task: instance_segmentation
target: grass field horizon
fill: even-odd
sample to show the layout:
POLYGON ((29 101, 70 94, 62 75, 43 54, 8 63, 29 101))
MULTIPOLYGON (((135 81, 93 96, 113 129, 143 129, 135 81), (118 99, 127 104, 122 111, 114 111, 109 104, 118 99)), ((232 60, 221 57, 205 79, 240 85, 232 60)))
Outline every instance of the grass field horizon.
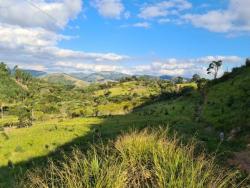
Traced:
POLYGON ((249 12, 250 0, 203 1, 187 0, 90 0, 26 0, 22 1, 10 0, 0 0, 0 188, 185 188, 230 188, 250 188, 250 34, 250 16, 249 12))
MULTIPOLYGON (((48 160, 64 160, 64 155, 70 155, 76 149, 84 153, 91 149, 91 145, 106 144, 123 134, 132 130, 137 131, 151 127, 163 127, 168 128, 172 136, 176 133, 183 144, 188 144, 191 140, 195 140, 196 144, 195 148, 204 152, 203 154, 208 156, 215 155, 214 162, 228 169, 227 159, 235 153, 244 149, 247 142, 244 132, 240 133, 241 140, 235 138, 232 140, 220 141, 219 134, 224 129, 218 121, 218 128, 215 123, 213 128, 202 118, 210 116, 203 116, 203 111, 206 112, 207 105, 212 105, 209 103, 201 103, 202 98, 194 82, 182 84, 175 86, 169 85, 166 93, 156 94, 162 89, 152 86, 157 89, 152 91, 153 95, 149 98, 149 92, 140 89, 141 96, 133 96, 136 90, 143 82, 147 88, 150 81, 146 80, 139 84, 138 81, 127 81, 116 84, 107 89, 98 88, 94 97, 106 96, 104 102, 108 108, 112 107, 113 97, 131 95, 138 101, 137 105, 133 104, 133 108, 127 108, 121 107, 115 110, 118 113, 101 115, 101 110, 99 113, 84 117, 72 116, 68 117, 62 114, 52 115, 48 115, 44 114, 44 118, 34 119, 32 126, 20 128, 16 127, 19 123, 20 116, 14 115, 6 115, 0 120, 1 130, 1 141, 5 144, 1 146, 1 160, 0 169, 2 173, 0 180, 2 186, 15 186, 17 179, 24 175, 26 170, 43 168, 47 164, 48 160), (144 102, 139 100, 146 93, 144 102), (203 110, 198 113, 201 105, 203 110), (119 113, 120 108, 123 113, 119 113)), ((244 66, 237 77, 233 77, 210 86, 218 88, 223 87, 233 79, 236 87, 242 83, 241 80, 249 79, 249 68, 244 66)), ((247 176, 243 174, 239 175, 243 180, 247 176)), ((217 90, 211 90, 207 95, 217 90)), ((237 91, 236 96, 242 95, 237 91)), ((133 102, 128 100, 127 105, 133 102)), ((244 130, 246 127, 240 127, 244 130)), ((122 100, 119 105, 123 104, 122 100)), ((32 113, 36 114, 36 110, 32 113)), ((100 107, 103 104, 99 103, 100 107)))

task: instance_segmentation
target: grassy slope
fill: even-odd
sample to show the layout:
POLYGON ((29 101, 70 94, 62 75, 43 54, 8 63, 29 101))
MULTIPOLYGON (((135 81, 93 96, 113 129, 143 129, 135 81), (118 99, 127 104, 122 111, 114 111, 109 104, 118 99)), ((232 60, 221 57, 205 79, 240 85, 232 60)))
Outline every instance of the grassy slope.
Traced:
POLYGON ((89 125, 94 124, 100 123, 100 119, 96 118, 76 119, 72 120, 60 121, 53 120, 45 122, 38 122, 30 128, 16 129, 8 129, 5 131, 0 133, 0 145, 1 151, 0 160, 0 166, 4 166, 7 165, 8 161, 13 161, 11 162, 16 163, 27 160, 34 157, 44 156, 53 151, 58 147, 68 142, 81 135, 82 136, 89 131, 89 125))
POLYGON ((43 77, 42 78, 42 79, 51 83, 53 83, 65 85, 71 85, 81 88, 85 87, 89 84, 87 82, 83 81, 66 74, 60 74, 54 73, 56 74, 50 74, 43 77))
POLYGON ((213 85, 209 88, 205 103, 204 110, 202 115, 203 119, 214 127, 223 130, 228 131, 234 128, 239 127, 245 129, 250 127, 250 71, 250 67, 246 67, 242 69, 236 74, 229 79, 223 82, 213 85))
POLYGON ((6 100, 4 101, 8 101, 5 99, 12 98, 18 98, 20 96, 24 95, 25 93, 24 89, 15 82, 16 81, 9 76, 3 75, 0 72, 0 99, 2 98, 6 100))
MULTIPOLYGON (((205 129, 208 122, 216 122, 216 116, 210 114, 211 111, 217 110, 217 106, 210 105, 209 103, 205 103, 202 114, 203 118, 203 122, 196 122, 195 119, 197 107, 201 99, 198 92, 194 91, 193 93, 187 96, 183 96, 177 99, 159 102, 140 108, 129 114, 122 116, 115 116, 105 119, 94 119, 94 122, 90 122, 86 123, 87 119, 81 119, 67 120, 68 124, 63 122, 43 122, 43 126, 35 126, 27 129, 19 130, 13 130, 10 134, 15 135, 8 140, 6 140, 14 145, 8 149, 5 148, 5 153, 11 160, 14 155, 20 162, 36 156, 42 156, 47 154, 55 149, 54 142, 59 144, 55 147, 58 147, 62 144, 69 142, 76 138, 81 137, 87 142, 91 137, 85 136, 95 134, 95 133, 89 130, 96 125, 100 125, 100 131, 103 138, 114 138, 121 133, 121 130, 127 130, 132 127, 137 128, 141 128, 150 125, 161 125, 174 127, 179 133, 185 134, 191 136, 197 135, 197 138, 203 142, 205 142, 211 151, 215 151, 219 143, 218 136, 218 132, 214 131, 208 133, 205 129), (31 148, 26 144, 35 139, 31 136, 27 138, 27 135, 35 135, 39 133, 39 139, 41 142, 38 147, 31 148), (34 153, 29 155, 30 149, 42 151, 37 155, 34 153), (73 132, 66 129, 68 125, 71 128, 75 126, 74 130, 77 135, 71 133, 73 132), (16 145, 22 137, 29 139, 24 142, 20 142, 19 147, 16 145), (54 136, 56 137, 51 143, 50 138, 54 136), (61 127, 62 128, 56 131, 55 126, 61 127), (20 148, 25 148, 23 154, 20 148), (58 131, 61 136, 57 137, 58 131), (49 145, 48 149, 44 146, 49 145), (87 128, 83 128, 82 126, 87 126, 87 128), (46 134, 50 135, 48 138, 46 134)), ((233 78, 234 82, 232 86, 232 80, 230 79, 212 86, 211 86, 207 95, 207 101, 214 100, 227 109, 227 100, 224 100, 229 92, 236 100, 237 104, 244 105, 247 99, 239 89, 242 85, 249 86, 249 68, 247 68, 238 75, 233 78)), ((135 83, 131 82, 123 83, 123 86, 109 89, 111 92, 111 96, 116 96, 120 94, 126 94, 129 90, 133 91, 133 89, 128 89, 136 87, 136 91, 140 91, 142 95, 144 94, 148 94, 151 89, 146 87, 142 88, 135 83)), ((241 109, 237 108, 230 108, 232 117, 237 116, 248 115, 244 111, 241 105, 241 109)), ((224 151, 232 149, 233 145, 229 141, 222 144, 224 151)), ((238 126, 238 124, 233 124, 229 122, 225 125, 231 128, 234 126, 238 126)), ((97 97, 105 92, 102 90, 96 92, 97 97)), ((0 176, 0 180, 11 178, 7 176, 0 176)), ((227 119, 228 115, 222 116, 223 118, 227 119)), ((152 92, 158 91, 157 89, 152 89, 152 92)), ((213 127, 217 127, 216 123, 211 126, 213 127)), ((245 121, 249 123, 249 118, 245 121)), ((69 145, 74 145, 74 141, 69 145)))
MULTIPOLYGON (((109 91, 111 92, 111 96, 124 95, 136 93, 136 94, 145 96, 154 95, 160 94, 159 93, 160 89, 158 87, 152 88, 154 87, 149 87, 141 84, 137 84, 139 83, 135 81, 131 81, 129 82, 125 82, 120 84, 120 85, 113 87, 112 88, 107 91, 109 91)), ((106 90, 99 90, 95 92, 95 95, 98 96, 104 95, 105 91, 106 90)))
POLYGON ((160 93, 160 89, 158 86, 152 87, 154 86, 147 86, 143 84, 145 83, 139 83, 135 81, 132 81, 128 82, 122 83, 111 88, 107 90, 99 90, 94 93, 95 97, 105 96, 104 95, 106 91, 110 91, 110 97, 115 98, 123 97, 126 96, 130 98, 128 99, 122 99, 124 100, 118 103, 111 102, 103 104, 98 105, 98 109, 103 115, 107 115, 111 114, 116 115, 121 114, 125 114, 129 111, 138 106, 139 106, 149 99, 147 97, 159 95, 160 93), (123 107, 127 107, 126 111, 123 107))
POLYGON ((56 188, 63 187, 103 187, 107 188, 134 187, 150 187, 154 188, 173 187, 177 188, 182 187, 193 187, 197 188, 206 187, 236 187, 240 186, 235 183, 237 173, 235 173, 223 170, 215 165, 212 160, 206 159, 202 156, 195 154, 193 145, 181 146, 177 139, 172 139, 166 130, 157 128, 159 130, 146 130, 139 132, 134 132, 120 136, 117 140, 106 146, 100 146, 90 149, 87 154, 79 150, 74 150, 73 154, 65 158, 63 164, 58 165, 54 162, 50 162, 46 169, 34 169, 26 175, 26 179, 20 184, 26 187, 45 187, 43 188, 52 187, 56 188))

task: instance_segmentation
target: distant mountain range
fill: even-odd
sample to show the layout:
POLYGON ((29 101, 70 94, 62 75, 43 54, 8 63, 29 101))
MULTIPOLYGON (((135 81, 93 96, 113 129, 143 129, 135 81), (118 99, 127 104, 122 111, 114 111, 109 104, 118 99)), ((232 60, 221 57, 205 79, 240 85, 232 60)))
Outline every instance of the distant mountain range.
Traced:
MULTIPOLYGON (((84 87, 90 83, 102 83, 110 81, 118 81, 123 78, 127 77, 131 77, 132 75, 130 75, 118 72, 108 71, 104 71, 92 73, 76 72, 67 74, 63 73, 49 73, 42 71, 30 70, 26 69, 28 70, 23 70, 31 74, 32 76, 41 78, 42 79, 52 83, 55 83, 67 85, 74 85, 78 87, 84 87)), ((171 80, 175 78, 173 76, 165 75, 160 76, 146 75, 133 75, 139 78, 152 79, 156 79, 171 80)))
POLYGON ((47 72, 34 70, 24 69, 22 70, 30 74, 34 77, 38 77, 42 76, 47 75, 47 72))

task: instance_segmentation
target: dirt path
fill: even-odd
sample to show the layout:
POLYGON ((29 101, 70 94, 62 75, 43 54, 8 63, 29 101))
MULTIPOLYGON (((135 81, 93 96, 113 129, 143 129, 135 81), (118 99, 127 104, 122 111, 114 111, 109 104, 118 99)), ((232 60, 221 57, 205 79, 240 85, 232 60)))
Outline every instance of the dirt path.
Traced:
POLYGON ((204 106, 207 102, 207 91, 204 91, 203 95, 202 96, 202 103, 201 104, 199 103, 196 110, 196 116, 198 119, 199 121, 201 118, 202 114, 204 107, 204 106))

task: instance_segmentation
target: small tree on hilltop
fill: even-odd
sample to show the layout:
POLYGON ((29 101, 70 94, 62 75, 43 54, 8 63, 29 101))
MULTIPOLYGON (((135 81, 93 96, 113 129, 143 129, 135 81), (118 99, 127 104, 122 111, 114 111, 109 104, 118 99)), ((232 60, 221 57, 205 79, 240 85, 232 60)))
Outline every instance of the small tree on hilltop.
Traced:
POLYGON ((214 61, 208 65, 210 66, 207 68, 207 74, 211 74, 215 77, 213 78, 216 79, 218 74, 219 69, 222 65, 222 60, 217 60, 219 61, 214 61))
POLYGON ((174 77, 174 82, 177 84, 182 84, 184 82, 184 78, 180 76, 179 76, 175 78, 174 77))
POLYGON ((191 80, 191 81, 196 82, 197 82, 201 79, 200 75, 196 74, 194 74, 191 80))

